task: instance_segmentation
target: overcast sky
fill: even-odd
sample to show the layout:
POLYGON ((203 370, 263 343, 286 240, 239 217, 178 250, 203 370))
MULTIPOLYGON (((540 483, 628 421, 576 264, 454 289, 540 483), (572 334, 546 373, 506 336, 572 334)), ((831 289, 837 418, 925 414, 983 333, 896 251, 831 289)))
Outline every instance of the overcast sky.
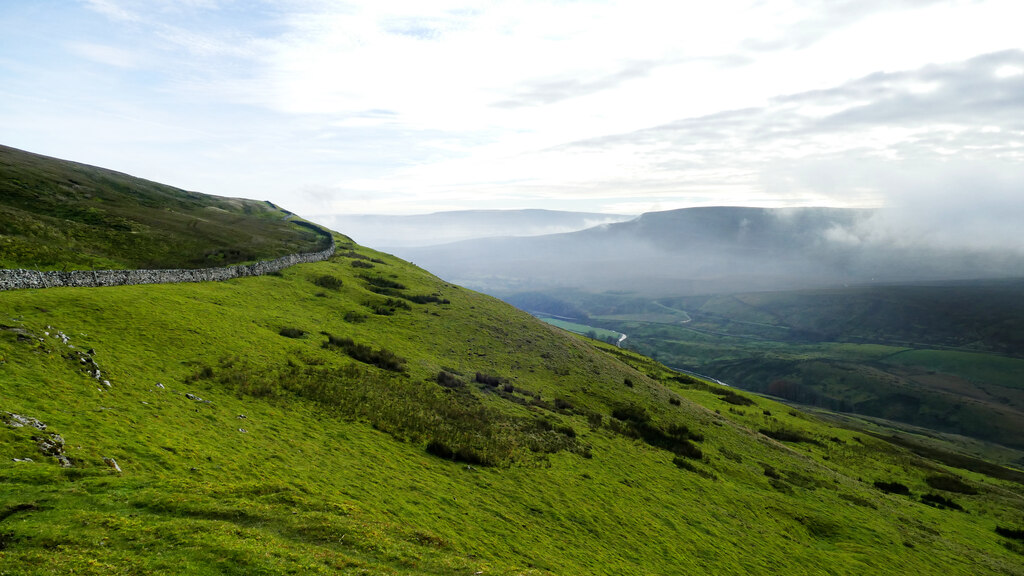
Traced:
POLYGON ((1019 238, 1024 218, 1024 6, 1020 0, 621 1, 446 1, 184 0, 0 1, 0 144, 113 169, 204 193, 271 200, 310 218, 343 213, 416 213, 469 208, 540 208, 626 213, 704 205, 808 206, 890 206, 893 227, 921 226, 920 235, 952 214, 964 231, 1019 238))

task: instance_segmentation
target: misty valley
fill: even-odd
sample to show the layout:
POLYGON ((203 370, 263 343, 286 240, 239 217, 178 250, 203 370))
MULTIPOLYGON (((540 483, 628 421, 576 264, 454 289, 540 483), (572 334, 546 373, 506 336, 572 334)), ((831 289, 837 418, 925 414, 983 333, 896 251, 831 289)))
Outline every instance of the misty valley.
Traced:
POLYGON ((426 247, 397 247, 394 251, 450 279, 490 293, 554 325, 607 342, 620 344, 682 371, 708 376, 733 386, 803 406, 857 415, 864 426, 911 430, 930 430, 974 453, 1007 462, 1024 463, 1024 279, 1024 257, 1012 249, 939 247, 895 238, 879 241, 878 214, 868 210, 720 208, 648 213, 634 219, 561 234, 493 237, 426 247))

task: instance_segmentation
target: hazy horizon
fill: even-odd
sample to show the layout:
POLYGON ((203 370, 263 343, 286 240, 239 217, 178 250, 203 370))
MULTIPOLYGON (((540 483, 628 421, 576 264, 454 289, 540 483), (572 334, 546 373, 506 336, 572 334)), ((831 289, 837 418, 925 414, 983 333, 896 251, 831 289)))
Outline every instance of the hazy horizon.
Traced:
POLYGON ((698 6, 651 2, 498 2, 485 5, 442 2, 238 2, 230 0, 61 0, 11 3, 0 14, 0 87, 4 145, 91 164, 204 193, 269 200, 313 220, 344 214, 422 214, 449 210, 526 208, 628 214, 697 206, 886 207, 881 226, 915 240, 944 243, 963 239, 988 245, 1018 244, 1024 209, 1024 37, 1018 30, 1024 7, 1010 0, 940 0, 846 3, 736 0, 698 6))

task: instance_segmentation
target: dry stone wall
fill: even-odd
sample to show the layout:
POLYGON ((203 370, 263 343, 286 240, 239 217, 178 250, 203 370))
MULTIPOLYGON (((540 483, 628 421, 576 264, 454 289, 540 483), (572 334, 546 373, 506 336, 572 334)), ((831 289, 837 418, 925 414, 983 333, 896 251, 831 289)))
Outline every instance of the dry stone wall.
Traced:
POLYGON ((332 238, 331 247, 319 252, 294 254, 271 260, 257 262, 253 264, 214 268, 196 269, 123 270, 67 271, 43 271, 20 269, 0 269, 0 291, 20 289, 63 287, 98 287, 143 284, 219 281, 250 276, 258 276, 273 273, 297 264, 324 261, 335 253, 335 245, 332 238))

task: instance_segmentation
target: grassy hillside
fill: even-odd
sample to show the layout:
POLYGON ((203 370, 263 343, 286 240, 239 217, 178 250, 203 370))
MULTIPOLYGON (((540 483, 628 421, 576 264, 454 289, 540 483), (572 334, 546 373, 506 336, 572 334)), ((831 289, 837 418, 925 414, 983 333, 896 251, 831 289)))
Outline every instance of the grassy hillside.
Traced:
POLYGON ((488 297, 455 287, 390 256, 347 244, 330 262, 295 266, 279 275, 202 284, 24 291, 0 293, 0 417, 11 413, 43 421, 47 429, 0 427, 0 574, 281 573, 422 574, 876 573, 1024 574, 1024 545, 1010 536, 1024 526, 1022 474, 995 467, 986 474, 953 467, 871 436, 840 429, 785 407, 679 376, 642 357, 566 334, 488 297), (49 434, 61 434, 69 469, 39 448, 49 434), (116 459, 120 474, 103 462, 116 459))
POLYGON ((290 221, 290 213, 268 203, 193 193, 104 169, 41 156, 0 145, 0 268, 58 269, 203 268, 278 257, 290 253, 322 250, 325 237, 290 221))
MULTIPOLYGON (((405 261, 362 247, 337 234, 338 252, 328 261, 294 266, 278 274, 216 283, 0 291, 0 574, 532 574, 1024 574, 1024 472, 951 454, 912 434, 891 438, 833 425, 814 416, 670 371, 650 359, 561 331, 492 298, 447 283, 405 261)), ((137 231, 140 246, 165 233, 158 218, 137 231)), ((107 215, 126 209, 130 197, 109 201, 107 215)), ((1 225, 15 226, 8 211, 1 225)))

